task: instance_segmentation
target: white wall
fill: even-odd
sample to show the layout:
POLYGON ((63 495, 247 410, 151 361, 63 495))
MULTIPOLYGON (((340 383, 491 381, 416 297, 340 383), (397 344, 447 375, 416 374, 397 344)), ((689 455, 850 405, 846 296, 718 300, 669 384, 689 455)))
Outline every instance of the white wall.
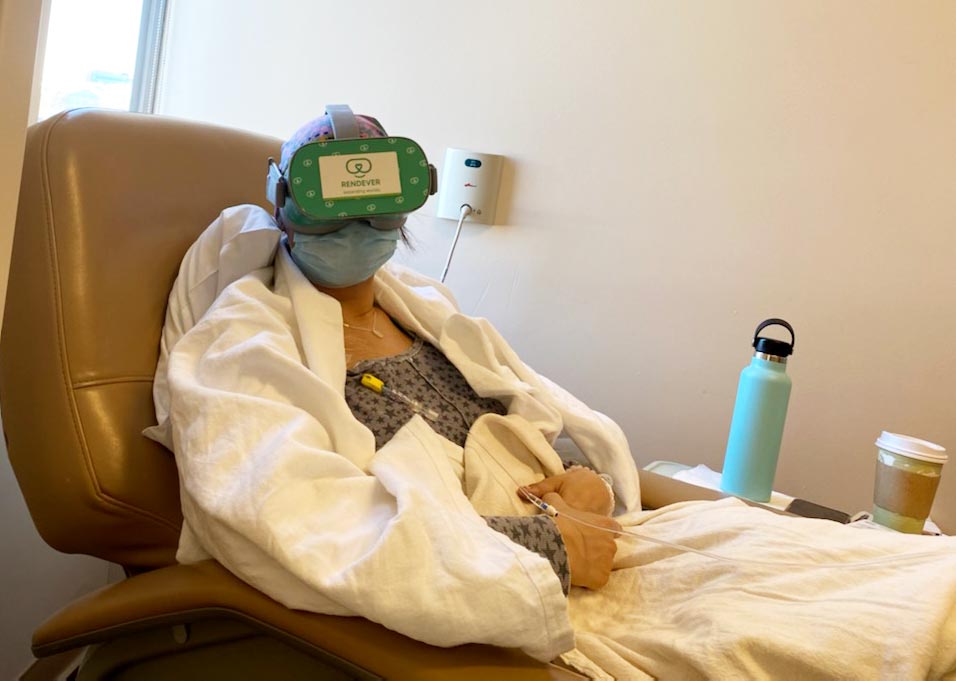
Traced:
MULTIPOLYGON (((780 490, 852 511, 870 506, 876 437, 883 428, 924 437, 956 450, 954 316, 956 228, 956 3, 946 1, 853 3, 738 0, 717 3, 541 0, 458 3, 436 0, 340 2, 195 0, 174 3, 160 111, 285 136, 334 101, 380 117, 390 131, 413 137, 440 163, 445 146, 460 146, 508 155, 500 226, 468 228, 448 278, 466 312, 490 317, 528 362, 622 424, 639 464, 666 458, 720 468, 740 369, 749 361, 751 335, 757 322, 772 315, 789 319, 797 329, 796 353, 789 368, 795 384, 777 481, 780 490)), ((404 259, 437 276, 453 225, 435 218, 432 200, 413 222, 420 250, 404 259)), ((949 464, 933 516, 956 533, 956 464, 949 464)))
MULTIPOLYGON (((107 563, 92 558, 59 554, 46 546, 35 531, 7 458, 5 446, 0 441, 0 541, 4 557, 0 565, 0 679, 14 679, 31 663, 30 642, 33 630, 48 616, 71 600, 107 583, 107 563)), ((6 298, 6 283, 20 181, 25 133, 30 109, 42 0, 0 0, 0 82, 2 86, 2 105, 0 109, 0 315, 6 298)))

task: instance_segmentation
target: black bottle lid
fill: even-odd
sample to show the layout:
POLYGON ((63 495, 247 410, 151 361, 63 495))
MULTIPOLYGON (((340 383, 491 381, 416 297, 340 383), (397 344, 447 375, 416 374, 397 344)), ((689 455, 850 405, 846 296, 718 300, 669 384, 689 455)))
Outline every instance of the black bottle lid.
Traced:
POLYGON ((789 323, 782 319, 772 318, 761 322, 756 329, 753 342, 753 346, 757 352, 778 357, 787 357, 791 355, 795 346, 795 336, 793 328, 789 323), (790 342, 783 341, 770 338, 760 337, 759 334, 765 327, 776 325, 786 328, 789 331, 791 338, 790 342))

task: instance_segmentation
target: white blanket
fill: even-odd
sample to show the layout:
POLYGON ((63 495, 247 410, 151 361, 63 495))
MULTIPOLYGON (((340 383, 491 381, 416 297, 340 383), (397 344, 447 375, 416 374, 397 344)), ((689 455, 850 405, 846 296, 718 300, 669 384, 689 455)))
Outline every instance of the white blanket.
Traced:
POLYGON ((372 434, 353 418, 344 398, 345 365, 340 305, 310 286, 280 246, 273 268, 266 265, 279 239, 268 215, 250 206, 225 212, 188 254, 170 300, 156 391, 158 426, 151 434, 173 447, 181 475, 184 522, 178 558, 185 563, 213 556, 237 575, 288 606, 330 614, 361 615, 420 640, 444 646, 473 641, 520 648, 539 659, 563 658, 597 678, 939 678, 956 664, 954 609, 956 550, 951 540, 859 532, 831 523, 783 518, 733 502, 681 505, 642 515, 636 470, 621 429, 524 365, 487 322, 460 314, 450 293, 437 282, 395 267, 376 276, 376 300, 395 319, 442 350, 480 395, 499 398, 508 408, 508 417, 485 417, 475 424, 464 449, 446 441, 417 416, 377 453, 372 434), (575 588, 566 600, 548 562, 490 529, 479 514, 532 512, 513 495, 515 487, 561 470, 550 443, 564 431, 597 469, 612 474, 622 523, 652 535, 734 557, 797 563, 869 559, 893 551, 947 548, 946 556, 914 563, 836 570, 731 564, 623 537, 609 586, 597 593, 575 588), (189 273, 202 273, 202 286, 189 273))
POLYGON ((621 540, 610 582, 601 592, 573 591, 569 605, 578 649, 564 658, 597 678, 846 680, 879 679, 890 681, 956 678, 956 538, 913 536, 852 528, 829 521, 784 517, 729 499, 718 502, 693 502, 620 519, 622 524, 644 534, 741 560, 729 563, 627 537, 621 540), (832 568, 819 566, 877 560, 890 554, 936 552, 935 557, 863 567, 832 568), (770 566, 747 562, 753 560, 790 565, 770 566))
MULTIPOLYGON (((631 536, 622 536, 609 584, 598 592, 573 588, 569 601, 577 649, 562 656, 566 662, 597 679, 878 679, 895 680, 939 679, 956 670, 956 538, 910 536, 876 530, 859 530, 829 521, 787 517, 727 499, 719 502, 693 502, 617 517, 626 530, 712 554, 701 555, 631 536), (901 561, 892 557, 926 553, 901 561)), ((521 513, 508 481, 528 479, 548 470, 550 447, 539 439, 523 436, 521 424, 488 415, 476 422, 465 446, 465 480, 481 477, 482 484, 472 486, 471 502, 485 514, 521 513), (503 458, 486 450, 477 442, 485 430, 510 430, 509 455, 503 458)))

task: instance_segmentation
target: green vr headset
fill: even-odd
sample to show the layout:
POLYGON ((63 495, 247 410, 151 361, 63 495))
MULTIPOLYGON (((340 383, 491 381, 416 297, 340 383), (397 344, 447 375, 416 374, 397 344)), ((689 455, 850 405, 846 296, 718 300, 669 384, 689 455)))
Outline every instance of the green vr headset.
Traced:
POLYGON ((359 138, 359 128, 351 109, 345 105, 331 105, 326 107, 335 139, 310 142, 296 150, 283 171, 270 157, 266 191, 268 199, 275 206, 277 219, 281 216, 293 231, 320 234, 334 232, 354 220, 365 220, 376 228, 386 230, 402 227, 407 215, 424 205, 428 197, 437 192, 437 173, 418 143, 403 137, 359 138))

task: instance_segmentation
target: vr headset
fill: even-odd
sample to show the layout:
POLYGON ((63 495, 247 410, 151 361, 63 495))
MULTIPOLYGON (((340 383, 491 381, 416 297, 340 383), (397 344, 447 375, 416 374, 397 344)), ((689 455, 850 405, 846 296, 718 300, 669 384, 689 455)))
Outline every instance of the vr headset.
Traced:
POLYGON ((318 234, 334 232, 354 220, 365 220, 378 230, 401 228, 407 215, 421 207, 430 195, 437 192, 437 173, 418 144, 405 137, 359 138, 359 128, 354 115, 348 105, 329 105, 325 112, 330 118, 334 139, 307 143, 295 151, 284 171, 270 157, 266 191, 268 199, 276 208, 276 213, 293 231, 318 234))

